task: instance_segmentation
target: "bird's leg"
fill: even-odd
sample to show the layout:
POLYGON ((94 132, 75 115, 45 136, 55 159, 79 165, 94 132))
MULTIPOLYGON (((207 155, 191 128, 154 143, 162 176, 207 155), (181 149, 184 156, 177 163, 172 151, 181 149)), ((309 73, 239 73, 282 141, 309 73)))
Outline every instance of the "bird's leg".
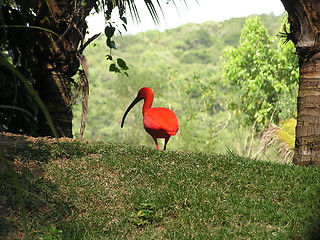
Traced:
POLYGON ((164 150, 163 148, 164 152, 166 150, 166 146, 170 138, 170 137, 171 136, 165 138, 164 150))
POLYGON ((159 146, 157 140, 157 138, 153 136, 152 137, 156 145, 156 149, 159 150, 159 146))

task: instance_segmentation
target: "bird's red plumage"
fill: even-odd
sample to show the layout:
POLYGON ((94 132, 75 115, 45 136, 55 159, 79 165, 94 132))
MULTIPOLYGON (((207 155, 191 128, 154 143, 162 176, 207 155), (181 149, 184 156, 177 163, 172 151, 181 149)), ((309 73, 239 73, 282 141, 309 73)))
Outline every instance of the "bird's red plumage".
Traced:
POLYGON ((149 108, 144 114, 143 122, 145 128, 149 134, 158 138, 163 138, 164 133, 166 133, 172 136, 176 135, 179 129, 178 122, 178 120, 176 116, 172 110, 165 108, 149 108))
POLYGON ((155 142, 157 150, 159 146, 156 138, 165 138, 165 142, 164 149, 165 150, 170 137, 176 135, 179 129, 178 119, 173 111, 167 108, 152 108, 152 104, 154 96, 153 91, 149 88, 145 87, 140 89, 137 96, 129 106, 126 111, 122 119, 121 126, 123 128, 124 121, 128 113, 133 106, 141 100, 143 99, 144 103, 142 108, 144 128, 152 137, 155 142))

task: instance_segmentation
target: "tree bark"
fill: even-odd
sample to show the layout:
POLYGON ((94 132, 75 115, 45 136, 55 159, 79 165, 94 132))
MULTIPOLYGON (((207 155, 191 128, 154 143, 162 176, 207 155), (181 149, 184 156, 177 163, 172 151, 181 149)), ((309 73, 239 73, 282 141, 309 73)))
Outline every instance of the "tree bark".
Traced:
POLYGON ((320 37, 320 1, 308 0, 281 0, 289 15, 290 29, 288 37, 295 45, 299 57, 300 77, 298 97, 298 114, 296 130, 296 139, 295 146, 294 163, 298 165, 311 165, 313 164, 320 165, 320 37))
POLYGON ((300 70, 300 78, 298 98, 298 114, 296 130, 296 145, 294 157, 294 163, 300 165, 306 165, 315 164, 320 165, 320 59, 313 55, 313 58, 301 63, 300 70))
MULTIPOLYGON (((73 117, 71 105, 71 82, 64 80, 67 78, 63 74, 55 70, 51 70, 47 68, 43 68, 43 72, 38 75, 37 80, 37 89, 42 100, 46 106, 50 114, 57 132, 58 137, 73 137, 72 128, 72 117, 73 117)), ((48 122, 46 118, 41 111, 38 118, 39 122, 39 136, 52 136, 53 134, 48 122)))

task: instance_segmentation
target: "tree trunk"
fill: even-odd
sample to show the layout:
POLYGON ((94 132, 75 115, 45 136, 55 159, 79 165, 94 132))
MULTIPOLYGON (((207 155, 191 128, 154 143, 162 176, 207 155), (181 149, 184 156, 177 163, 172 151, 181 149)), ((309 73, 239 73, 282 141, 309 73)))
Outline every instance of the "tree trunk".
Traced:
MULTIPOLYGON (((38 61, 37 67, 33 70, 33 74, 36 81, 36 88, 39 94, 47 108, 52 118, 58 133, 58 137, 64 136, 69 137, 73 136, 72 131, 71 86, 73 82, 72 78, 77 72, 79 68, 78 50, 80 44, 84 39, 87 26, 85 20, 92 8, 94 7, 96 0, 79 1, 75 0, 72 1, 68 0, 43 0, 39 2, 36 18, 35 25, 47 30, 37 31, 37 41, 35 42, 34 51, 38 61)), ((40 136, 52 136, 53 134, 46 119, 42 113, 39 113, 39 130, 38 132, 40 136)))
MULTIPOLYGON (((71 86, 69 81, 65 81, 66 77, 59 72, 54 70, 43 68, 43 72, 38 75, 37 82, 37 89, 42 100, 46 106, 50 114, 57 132, 58 137, 67 136, 72 138, 72 120, 71 95, 70 97, 71 90, 71 86)), ((52 131, 47 120, 41 111, 38 118, 39 124, 39 136, 52 136, 52 131)))
POLYGON ((320 1, 308 0, 281 0, 289 15, 290 28, 290 32, 287 37, 295 44, 299 58, 300 74, 300 78, 298 98, 298 114, 296 130, 296 139, 294 159, 294 163, 300 165, 308 165, 315 164, 320 165, 320 37, 320 1))
POLYGON ((300 66, 300 78, 298 98, 298 115, 296 131, 296 146, 294 158, 294 163, 300 165, 320 164, 320 59, 317 59, 317 56, 313 56, 312 59, 308 59, 306 62, 302 62, 300 66))

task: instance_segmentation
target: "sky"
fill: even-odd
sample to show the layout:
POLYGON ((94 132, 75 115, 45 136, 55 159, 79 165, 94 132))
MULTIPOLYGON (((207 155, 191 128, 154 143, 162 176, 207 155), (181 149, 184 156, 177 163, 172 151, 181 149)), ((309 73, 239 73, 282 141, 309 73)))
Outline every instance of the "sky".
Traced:
MULTIPOLYGON (((157 26, 155 24, 150 16, 149 12, 145 5, 143 0, 135 0, 140 16, 141 24, 134 24, 128 11, 127 20, 128 18, 127 33, 122 27, 118 27, 123 34, 135 34, 140 32, 144 32, 148 30, 156 30, 163 31, 189 23, 200 23, 208 21, 221 21, 236 17, 245 17, 254 14, 266 14, 273 13, 276 15, 282 14, 285 10, 280 0, 199 0, 186 0, 188 7, 183 4, 184 0, 176 0, 176 5, 177 3, 179 11, 178 13, 176 7, 170 1, 164 0, 159 0, 162 6, 163 11, 165 15, 165 20, 161 17, 161 25, 157 26)), ((88 17, 89 33, 90 36, 97 33, 104 31, 105 22, 102 14, 96 14, 88 17)), ((116 14, 112 19, 117 19, 116 14)), ((121 22, 117 25, 121 26, 121 22)))

